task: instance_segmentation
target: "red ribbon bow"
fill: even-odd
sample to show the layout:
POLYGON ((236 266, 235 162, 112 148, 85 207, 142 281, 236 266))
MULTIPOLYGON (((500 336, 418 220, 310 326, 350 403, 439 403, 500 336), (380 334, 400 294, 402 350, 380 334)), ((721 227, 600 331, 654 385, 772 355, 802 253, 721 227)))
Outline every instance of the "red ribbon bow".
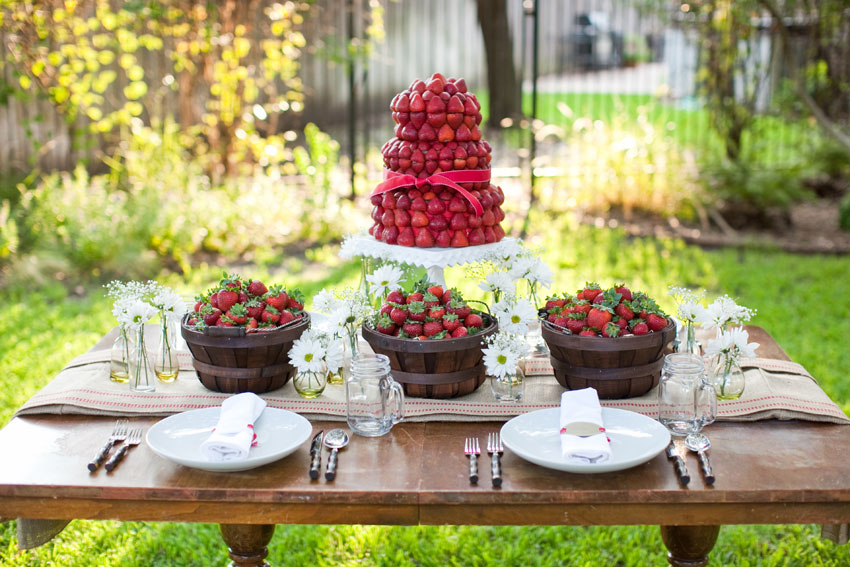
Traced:
POLYGON ((403 174, 384 169, 384 175, 385 181, 379 184, 372 192, 371 196, 382 194, 401 187, 413 186, 418 189, 427 184, 448 186, 461 194, 470 202, 477 216, 483 215, 483 208, 480 202, 468 191, 458 184, 463 183, 490 182, 490 170, 456 170, 438 173, 425 178, 419 178, 411 175, 403 174))

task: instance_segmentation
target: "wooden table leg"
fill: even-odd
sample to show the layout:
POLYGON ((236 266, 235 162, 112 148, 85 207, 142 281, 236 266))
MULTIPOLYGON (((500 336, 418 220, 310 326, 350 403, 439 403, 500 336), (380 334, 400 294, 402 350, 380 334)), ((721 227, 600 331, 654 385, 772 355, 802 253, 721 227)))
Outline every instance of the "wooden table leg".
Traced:
POLYGON ((721 526, 660 526, 662 539, 668 551, 668 562, 674 567, 705 567, 709 561, 709 554, 715 544, 721 526))
POLYGON ((270 567, 265 559, 268 554, 267 544, 271 541, 276 525, 264 525, 220 524, 223 541, 227 544, 231 560, 230 567, 270 567))

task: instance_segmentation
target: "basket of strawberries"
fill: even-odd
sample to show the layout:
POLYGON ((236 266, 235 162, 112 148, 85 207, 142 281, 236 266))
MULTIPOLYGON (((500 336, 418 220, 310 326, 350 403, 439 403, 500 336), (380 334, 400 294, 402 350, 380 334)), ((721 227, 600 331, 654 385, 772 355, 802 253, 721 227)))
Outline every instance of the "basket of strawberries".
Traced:
POLYGON ((446 399, 469 394, 479 387, 486 379, 486 369, 483 363, 483 338, 496 332, 499 326, 491 316, 471 308, 456 289, 445 290, 440 286, 422 282, 409 295, 399 290, 389 293, 374 321, 365 323, 362 328, 362 335, 376 353, 388 356, 394 379, 401 383, 407 396, 446 399))
POLYGON ((660 376, 665 350, 675 337, 675 324, 658 306, 655 301, 642 292, 633 292, 623 284, 604 290, 598 284, 588 284, 574 295, 565 294, 548 298, 544 309, 546 317, 542 325, 542 335, 550 350, 550 357, 556 378, 563 387, 570 389, 595 388, 600 398, 617 399, 641 396, 657 385, 660 376))
POLYGON ((310 326, 310 317, 303 309, 303 298, 298 290, 289 292, 276 285, 268 287, 260 280, 247 280, 231 275, 223 278, 218 285, 199 297, 194 309, 184 317, 181 331, 193 358, 193 366, 202 384, 210 390, 227 393, 255 392, 261 393, 281 388, 297 371, 287 359, 292 343, 310 326))

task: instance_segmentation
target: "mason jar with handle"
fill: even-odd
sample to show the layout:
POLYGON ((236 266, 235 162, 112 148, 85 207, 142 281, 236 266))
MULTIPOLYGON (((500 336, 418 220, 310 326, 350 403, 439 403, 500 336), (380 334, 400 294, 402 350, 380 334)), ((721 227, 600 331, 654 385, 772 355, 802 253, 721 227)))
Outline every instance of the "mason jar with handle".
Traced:
POLYGON ((354 433, 364 436, 375 437, 388 433, 394 424, 402 420, 404 416, 404 396, 402 386, 391 377, 388 356, 376 354, 359 354, 351 361, 351 374, 345 378, 346 404, 346 417, 348 425, 354 433))
POLYGON ((705 366, 701 357, 686 352, 666 355, 658 389, 659 421, 668 428, 671 435, 681 437, 698 434, 704 426, 714 421, 717 405, 713 387, 705 381, 705 366))

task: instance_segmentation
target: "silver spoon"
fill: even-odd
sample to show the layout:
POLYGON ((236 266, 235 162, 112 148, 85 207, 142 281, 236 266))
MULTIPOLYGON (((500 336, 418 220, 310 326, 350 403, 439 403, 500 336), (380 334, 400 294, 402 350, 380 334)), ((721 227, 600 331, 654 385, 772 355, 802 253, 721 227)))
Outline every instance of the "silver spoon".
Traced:
POLYGON ((706 485, 713 485, 715 479, 709 459, 706 452, 710 447, 710 442, 708 438, 702 434, 697 436, 687 436, 685 439, 685 446, 690 450, 698 454, 706 485))
POLYGON ((325 475, 326 480, 334 480, 336 471, 338 450, 346 446, 349 441, 349 437, 345 430, 341 429, 333 429, 326 434, 323 442, 325 446, 331 449, 331 452, 327 464, 325 475))

